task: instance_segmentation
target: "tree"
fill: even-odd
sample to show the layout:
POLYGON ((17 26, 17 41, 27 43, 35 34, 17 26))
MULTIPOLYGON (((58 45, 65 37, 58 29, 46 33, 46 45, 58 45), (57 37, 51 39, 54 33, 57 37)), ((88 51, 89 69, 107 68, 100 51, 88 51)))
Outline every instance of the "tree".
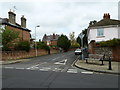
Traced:
POLYGON ((76 41, 79 43, 79 44, 81 48, 81 40, 79 36, 78 36, 76 41))
POLYGON ((73 32, 69 34, 70 41, 71 43, 71 47, 69 48, 76 48, 80 47, 80 46, 76 39, 74 34, 76 33, 74 32, 73 32))
POLYGON ((19 39, 19 32, 17 32, 13 30, 5 29, 6 30, 2 30, 1 34, 2 32, 2 40, 3 50, 10 50, 10 47, 14 47, 15 41, 18 37, 19 39))
POLYGON ((60 47, 65 51, 67 51, 71 45, 70 42, 70 41, 67 36, 62 34, 58 39, 57 45, 60 47))
POLYGON ((69 37, 71 42, 71 46, 72 46, 76 43, 75 39, 75 35, 74 34, 76 33, 73 32, 69 34, 69 37))
POLYGON ((83 45, 84 47, 88 46, 88 42, 87 35, 87 29, 85 29, 81 32, 86 36, 84 36, 83 41, 83 45))

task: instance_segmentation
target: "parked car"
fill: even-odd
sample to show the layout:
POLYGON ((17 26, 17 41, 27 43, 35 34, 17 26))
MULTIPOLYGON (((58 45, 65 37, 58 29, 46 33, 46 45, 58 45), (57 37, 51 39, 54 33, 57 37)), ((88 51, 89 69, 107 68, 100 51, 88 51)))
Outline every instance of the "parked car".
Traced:
POLYGON ((75 55, 81 55, 82 53, 81 48, 80 50, 79 48, 75 50, 75 55))

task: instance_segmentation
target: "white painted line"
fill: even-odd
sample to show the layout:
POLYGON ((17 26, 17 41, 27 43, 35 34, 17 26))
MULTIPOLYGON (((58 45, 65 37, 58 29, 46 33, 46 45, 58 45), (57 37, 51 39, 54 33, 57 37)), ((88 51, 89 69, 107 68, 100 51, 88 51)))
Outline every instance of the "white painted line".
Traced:
POLYGON ((26 68, 28 70, 31 68, 26 68))
POLYGON ((55 64, 60 64, 65 65, 67 61, 67 59, 65 59, 58 62, 53 63, 55 64))
POLYGON ((17 69, 22 69, 22 70, 26 68, 14 68, 17 69))
POLYGON ((69 73, 77 73, 77 71, 66 71, 69 73))
POLYGON ((34 66, 39 66, 41 64, 38 64, 34 66))
POLYGON ((76 69, 68 69, 68 71, 66 72, 73 73, 78 73, 76 69))
POLYGON ((40 69, 38 70, 44 71, 48 71, 48 69, 40 69))
POLYGON ((80 73, 89 74, 93 74, 93 72, 82 72, 80 73))
POLYGON ((3 67, 9 69, 13 69, 15 67, 3 67))

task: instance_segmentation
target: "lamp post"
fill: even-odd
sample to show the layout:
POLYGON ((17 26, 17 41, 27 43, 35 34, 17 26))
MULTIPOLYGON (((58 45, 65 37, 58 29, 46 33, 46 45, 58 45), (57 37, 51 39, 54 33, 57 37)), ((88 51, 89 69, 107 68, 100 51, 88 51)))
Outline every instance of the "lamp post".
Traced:
MULTIPOLYGON (((80 33, 79 36, 81 40, 81 47, 83 51, 83 37, 86 36, 82 33, 80 33)), ((82 61, 84 59, 83 52, 82 54, 82 61)))
POLYGON ((38 25, 36 26, 35 27, 35 45, 36 57, 37 55, 37 44, 36 41, 37 43, 36 38, 36 27, 41 27, 38 25))

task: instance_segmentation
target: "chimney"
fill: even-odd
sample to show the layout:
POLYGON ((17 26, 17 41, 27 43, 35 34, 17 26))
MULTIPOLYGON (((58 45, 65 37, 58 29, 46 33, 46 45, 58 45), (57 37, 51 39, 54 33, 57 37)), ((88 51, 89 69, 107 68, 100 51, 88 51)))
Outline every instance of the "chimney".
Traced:
POLYGON ((44 38, 47 39, 47 35, 45 34, 44 33, 44 38))
POLYGON ((55 39, 55 34, 53 32, 53 39, 55 39))
POLYGON ((9 22, 13 24, 16 24, 16 14, 10 10, 8 13, 9 17, 8 15, 9 19, 9 22))
POLYGON ((108 13, 104 13, 103 19, 110 19, 110 14, 108 13))
POLYGON ((22 15, 21 20, 21 26, 25 28, 26 28, 26 17, 25 19, 24 15, 22 15))

